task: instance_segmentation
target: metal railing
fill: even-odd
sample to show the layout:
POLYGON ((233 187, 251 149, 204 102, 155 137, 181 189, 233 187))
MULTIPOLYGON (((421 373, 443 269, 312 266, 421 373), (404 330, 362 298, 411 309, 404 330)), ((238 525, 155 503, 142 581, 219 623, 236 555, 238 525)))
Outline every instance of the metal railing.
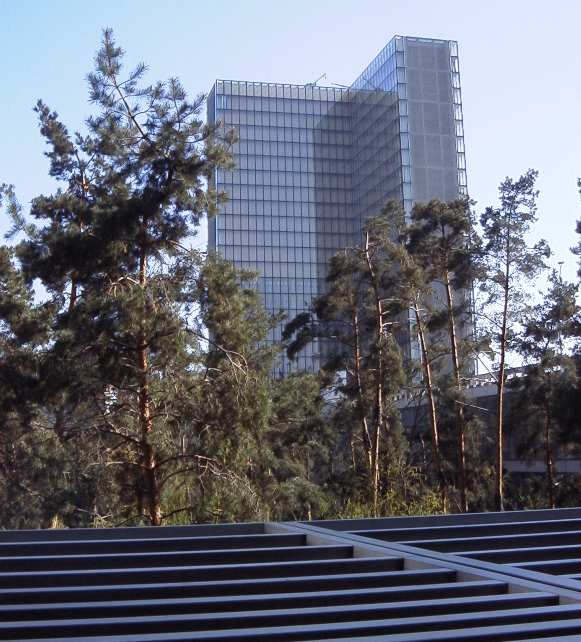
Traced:
POLYGON ((304 523, 264 523, 175 527, 0 532, 0 640, 159 641, 220 641, 347 640, 400 642, 443 640, 578 640, 581 629, 581 509, 555 511, 353 520, 304 523))

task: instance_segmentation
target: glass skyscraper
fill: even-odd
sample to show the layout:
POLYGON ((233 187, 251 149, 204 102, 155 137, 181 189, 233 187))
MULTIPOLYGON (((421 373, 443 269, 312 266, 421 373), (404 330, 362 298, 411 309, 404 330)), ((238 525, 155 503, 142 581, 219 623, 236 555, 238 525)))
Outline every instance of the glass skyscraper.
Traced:
MULTIPOLYGON (((365 218, 378 214, 389 199, 399 199, 409 213, 414 202, 424 202, 434 198, 449 200, 467 193, 460 83, 457 42, 452 41, 395 36, 348 88, 217 80, 208 97, 208 121, 238 131, 239 139, 233 149, 235 170, 216 172, 216 189, 225 191, 229 198, 209 225, 209 247, 237 265, 260 273, 257 285, 268 311, 286 311, 289 320, 309 307, 313 297, 324 291, 328 259, 340 249, 359 243, 365 218)), ((298 369, 318 370, 318 345, 312 344, 299 355, 298 369)), ((274 331, 272 339, 280 339, 281 326, 274 331)))

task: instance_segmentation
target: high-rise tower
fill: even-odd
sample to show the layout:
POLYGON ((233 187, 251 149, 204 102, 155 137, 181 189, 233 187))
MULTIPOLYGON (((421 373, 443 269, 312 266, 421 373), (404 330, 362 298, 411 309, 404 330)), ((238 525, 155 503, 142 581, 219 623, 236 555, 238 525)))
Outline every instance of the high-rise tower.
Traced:
MULTIPOLYGON (((208 97, 208 122, 221 122, 226 129, 235 128, 240 136, 233 150, 235 170, 218 172, 215 178, 217 189, 227 192, 229 199, 209 225, 209 247, 240 266, 260 273, 257 286, 269 311, 286 310, 289 319, 308 308, 313 297, 324 291, 328 260, 336 251, 359 242, 365 218, 378 214, 389 199, 399 199, 409 213, 413 203, 438 198, 446 201, 467 193, 460 83, 457 42, 451 41, 395 36, 348 88, 217 80, 208 97)), ((298 369, 316 370, 319 365, 317 344, 312 344, 299 356, 298 369)), ((280 338, 281 328, 276 328, 273 339, 280 338)))

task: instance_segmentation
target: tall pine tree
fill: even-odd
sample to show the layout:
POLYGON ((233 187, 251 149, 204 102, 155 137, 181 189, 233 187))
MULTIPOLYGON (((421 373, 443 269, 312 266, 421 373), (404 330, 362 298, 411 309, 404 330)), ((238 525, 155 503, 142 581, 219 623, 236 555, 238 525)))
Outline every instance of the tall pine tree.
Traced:
POLYGON ((288 352, 291 359, 306 343, 316 340, 322 341, 323 369, 335 377, 337 391, 343 400, 339 412, 349 424, 347 431, 352 454, 352 467, 356 476, 363 470, 366 483, 364 498, 370 502, 374 513, 379 510, 380 496, 386 489, 387 479, 384 474, 391 459, 399 459, 406 448, 394 399, 405 380, 402 353, 396 334, 402 304, 393 287, 398 281, 393 271, 393 252, 395 247, 391 240, 394 230, 386 216, 367 221, 362 243, 337 254, 331 259, 327 281, 327 292, 315 300, 312 313, 302 314, 287 325, 284 335, 288 340, 293 336, 288 352))
POLYGON ((457 485, 460 495, 460 511, 468 510, 466 443, 467 419, 465 415, 465 400, 463 394, 467 379, 473 372, 473 358, 468 343, 472 338, 472 315, 471 294, 475 260, 470 240, 473 233, 470 212, 470 203, 466 200, 459 200, 448 203, 433 200, 426 204, 416 204, 412 212, 407 245, 408 251, 420 266, 427 281, 430 285, 430 296, 426 298, 426 305, 430 312, 429 330, 443 335, 440 352, 445 358, 440 358, 440 371, 450 370, 452 382, 448 396, 452 403, 456 429, 456 457, 457 485))
POLYGON ((144 83, 145 65, 123 76, 123 51, 115 43, 111 30, 105 30, 93 73, 89 74, 90 98, 97 110, 87 121, 87 133, 71 135, 55 113, 40 101, 37 107, 41 130, 47 141, 51 175, 63 185, 55 194, 34 199, 31 214, 39 223, 26 229, 27 235, 16 251, 28 280, 40 279, 58 310, 50 356, 45 363, 46 399, 61 408, 55 413, 62 431, 106 434, 119 468, 119 479, 138 511, 127 509, 125 518, 157 525, 162 523, 164 490, 185 457, 175 436, 186 426, 191 408, 187 401, 200 351, 199 340, 187 330, 197 303, 196 281, 201 257, 186 247, 202 215, 213 212, 220 196, 212 192, 208 182, 216 168, 230 164, 227 148, 200 119, 203 95, 191 102, 177 79, 150 85, 144 83))
POLYGON ((536 207, 538 193, 535 184, 538 173, 530 169, 516 181, 507 177, 499 186, 499 206, 486 208, 481 217, 484 245, 484 262, 487 276, 482 280, 482 288, 486 296, 480 314, 486 321, 499 357, 497 377, 497 404, 495 448, 496 452, 496 461, 494 501, 496 509, 500 511, 504 509, 504 393, 506 381, 507 356, 514 343, 517 325, 523 322, 523 313, 526 304, 527 290, 545 266, 544 260, 549 256, 549 248, 543 240, 529 246, 528 234, 532 225, 537 220, 536 207))

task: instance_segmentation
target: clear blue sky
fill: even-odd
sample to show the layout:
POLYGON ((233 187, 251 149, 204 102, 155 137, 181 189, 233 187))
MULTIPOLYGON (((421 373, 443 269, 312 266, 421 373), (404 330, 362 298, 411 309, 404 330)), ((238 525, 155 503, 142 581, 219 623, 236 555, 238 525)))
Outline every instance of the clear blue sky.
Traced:
POLYGON ((581 173, 581 47, 580 43, 581 3, 576 0, 489 0, 480 3, 475 0, 294 0, 288 3, 277 0, 164 0, 103 0, 91 3, 72 0, 0 0, 0 182, 15 183, 21 202, 52 189, 32 107, 40 97, 58 112, 71 130, 80 127, 89 110, 85 80, 103 27, 111 26, 131 61, 145 60, 154 80, 178 75, 190 93, 207 92, 216 78, 305 83, 327 73, 327 81, 348 85, 394 34, 445 38, 459 40, 467 154, 469 190, 481 208, 496 201, 498 182, 507 175, 516 177, 530 166, 540 170, 540 220, 534 235, 546 237, 556 254, 555 261, 564 260, 563 275, 573 279, 577 260, 568 250, 576 241, 575 222, 581 215, 576 179, 581 173))

